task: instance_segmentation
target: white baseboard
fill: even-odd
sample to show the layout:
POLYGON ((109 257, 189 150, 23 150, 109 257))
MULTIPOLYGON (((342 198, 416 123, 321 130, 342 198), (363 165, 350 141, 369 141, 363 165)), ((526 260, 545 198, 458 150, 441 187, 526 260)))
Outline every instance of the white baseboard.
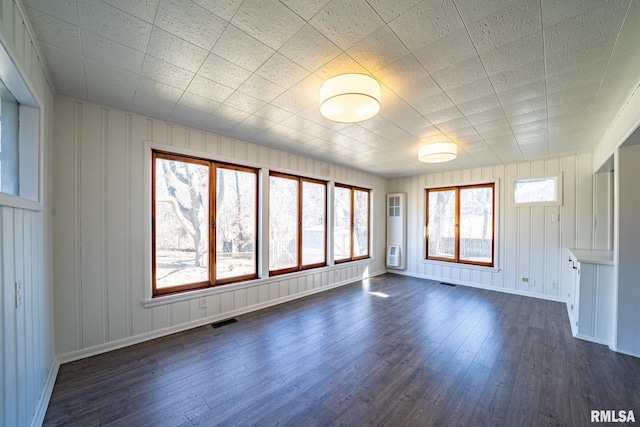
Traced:
MULTIPOLYGON (((353 278, 325 286, 309 290, 292 295, 271 300, 266 302, 219 314, 161 329, 106 343, 58 355, 58 362, 61 364, 67 363, 129 346, 198 327, 248 313, 291 301, 362 280, 353 278)), ((372 277, 386 273, 386 269, 375 273, 369 273, 368 277, 372 277)))
POLYGON ((41 427, 43 423, 54 387, 60 365, 59 361, 54 357, 53 361, 46 380, 35 411, 30 423, 30 427, 41 427))
POLYGON ((396 274, 430 280, 447 282, 448 283, 476 288, 513 294, 523 296, 532 297, 557 302, 566 303, 566 300, 560 297, 548 295, 533 293, 512 289, 480 285, 475 283, 462 281, 439 277, 425 275, 395 270, 387 270, 388 273, 396 274))
POLYGON ((640 358, 640 354, 632 352, 621 350, 611 346, 611 345, 609 346, 611 350, 621 354, 638 358, 640 358))

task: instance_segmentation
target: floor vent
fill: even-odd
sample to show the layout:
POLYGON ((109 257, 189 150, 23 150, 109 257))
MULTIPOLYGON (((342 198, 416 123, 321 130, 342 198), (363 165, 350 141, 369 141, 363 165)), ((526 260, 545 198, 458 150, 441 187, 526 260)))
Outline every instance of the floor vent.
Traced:
POLYGON ((214 328, 219 328, 233 323, 237 323, 238 322, 235 318, 231 318, 219 322, 213 323, 210 325, 214 328))
POLYGON ((440 282, 441 285, 443 285, 455 287, 457 285, 453 284, 444 282, 440 282))

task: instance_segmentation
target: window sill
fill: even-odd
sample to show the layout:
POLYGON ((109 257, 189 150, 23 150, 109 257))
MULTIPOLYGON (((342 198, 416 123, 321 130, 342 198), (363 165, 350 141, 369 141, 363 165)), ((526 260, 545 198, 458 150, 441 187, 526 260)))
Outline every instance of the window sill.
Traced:
POLYGON ((430 264, 455 268, 463 268, 484 271, 495 273, 502 271, 499 267, 493 267, 483 266, 471 264, 451 262, 441 261, 436 260, 422 259, 422 264, 430 264))
POLYGON ((32 200, 17 196, 12 195, 5 193, 0 193, 0 206, 3 206, 28 210, 35 211, 42 211, 43 207, 41 203, 32 200))
POLYGON ((360 260, 347 262, 319 268, 310 269, 284 274, 242 282, 240 282, 203 289, 189 291, 146 299, 142 303, 145 308, 150 308, 178 302, 186 301, 232 291, 244 289, 268 284, 324 272, 334 271, 339 268, 354 265, 373 262, 374 258, 373 257, 360 260))

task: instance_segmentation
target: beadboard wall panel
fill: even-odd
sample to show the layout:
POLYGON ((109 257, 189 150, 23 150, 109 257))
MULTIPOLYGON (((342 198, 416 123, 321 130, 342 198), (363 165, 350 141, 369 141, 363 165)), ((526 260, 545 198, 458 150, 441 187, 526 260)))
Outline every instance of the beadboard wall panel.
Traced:
MULTIPOLYGON (((40 192, 39 203, 28 202, 28 207, 0 203, 0 348, 0 426, 37 426, 42 423, 57 372, 58 365, 55 357, 53 331, 53 309, 50 252, 50 201, 52 124, 53 112, 53 95, 40 54, 20 3, 12 0, 0 0, 0 40, 20 75, 40 106, 39 168, 38 172, 40 192), (21 304, 16 304, 16 282, 21 283, 22 291, 21 304)), ((12 67, 7 64, 1 64, 4 75, 13 75, 12 67)))
POLYGON ((406 192, 408 196, 408 268, 401 273, 420 277, 565 301, 569 291, 569 272, 565 267, 566 247, 592 248, 593 189, 592 164, 591 153, 575 156, 515 164, 501 165, 393 179, 388 182, 389 192, 406 192), (496 240, 495 253, 497 269, 480 268, 425 260, 425 188, 494 181, 497 183, 496 192, 496 240), (510 207, 508 200, 508 177, 522 177, 561 172, 563 177, 563 206, 510 207), (527 278, 529 282, 523 282, 521 278, 527 278))
POLYGON ((55 98, 55 164, 54 191, 56 216, 54 222, 54 250, 56 350, 61 363, 251 310, 271 305, 385 271, 384 253, 386 180, 380 177, 218 135, 91 104, 63 98, 55 98), (150 292, 145 255, 145 228, 149 227, 146 202, 144 162, 146 141, 209 155, 220 160, 254 165, 372 189, 372 259, 265 279, 249 285, 231 285, 161 304, 143 302, 150 292), (206 308, 200 308, 199 298, 205 298, 206 308))

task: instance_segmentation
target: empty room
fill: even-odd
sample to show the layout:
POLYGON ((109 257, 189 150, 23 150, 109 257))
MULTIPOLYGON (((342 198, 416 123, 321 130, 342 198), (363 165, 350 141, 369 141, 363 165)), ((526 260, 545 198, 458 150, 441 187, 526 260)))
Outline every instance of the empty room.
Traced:
POLYGON ((640 0, 0 0, 0 426, 205 426, 238 425, 535 426, 634 425, 640 422, 640 129, 640 0))

